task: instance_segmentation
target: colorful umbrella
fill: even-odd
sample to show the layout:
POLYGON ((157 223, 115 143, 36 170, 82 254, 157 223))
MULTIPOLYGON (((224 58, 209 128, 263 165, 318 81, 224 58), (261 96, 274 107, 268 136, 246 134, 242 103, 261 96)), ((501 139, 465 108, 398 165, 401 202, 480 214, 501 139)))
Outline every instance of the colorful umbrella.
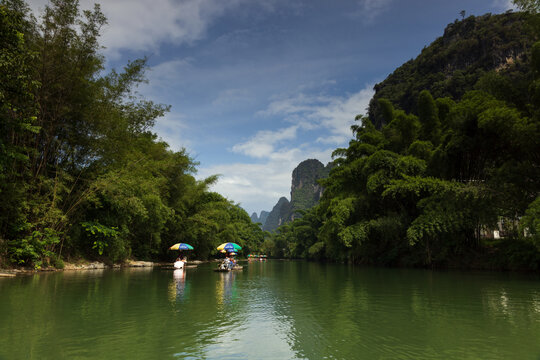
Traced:
POLYGON ((195 249, 190 245, 185 243, 178 243, 173 245, 168 249, 173 250, 191 250, 195 249))
POLYGON ((218 250, 224 250, 230 252, 236 252, 242 249, 242 247, 235 243, 230 243, 224 243, 218 246, 217 249, 218 250))

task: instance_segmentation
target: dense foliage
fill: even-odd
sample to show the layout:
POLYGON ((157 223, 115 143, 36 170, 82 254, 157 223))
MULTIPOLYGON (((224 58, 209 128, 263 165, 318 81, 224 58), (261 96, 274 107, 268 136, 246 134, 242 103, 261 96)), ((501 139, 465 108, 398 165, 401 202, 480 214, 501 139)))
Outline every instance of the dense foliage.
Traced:
POLYGON ((377 99, 377 112, 383 119, 380 130, 369 117, 357 116, 359 124, 352 127, 354 137, 348 147, 334 152, 336 166, 322 185, 326 188, 320 204, 308 212, 300 219, 279 228, 277 234, 265 244, 274 255, 392 266, 449 266, 524 269, 540 269, 540 180, 540 43, 535 43, 523 57, 519 86, 515 86, 512 75, 502 71, 485 72, 460 96, 434 98, 431 92, 425 89, 417 93, 413 112, 394 108, 394 102, 383 98, 377 99), (503 238, 494 238, 493 229, 499 229, 503 238))
POLYGON ((106 20, 99 7, 80 13, 76 0, 54 0, 46 7, 39 21, 32 17, 23 0, 3 0, 0 4, 0 181, 0 265, 20 264, 38 267, 50 265, 61 266, 64 258, 97 258, 107 261, 121 261, 128 258, 151 259, 172 257, 167 248, 176 242, 188 242, 196 248, 192 255, 205 259, 215 253, 217 244, 233 240, 247 249, 256 248, 263 242, 263 233, 242 209, 220 195, 208 190, 216 176, 198 182, 194 177, 196 165, 184 150, 173 151, 151 131, 155 121, 166 113, 169 107, 146 100, 137 94, 136 87, 145 80, 146 59, 129 62, 120 73, 112 69, 106 74, 98 40, 100 31, 106 20))

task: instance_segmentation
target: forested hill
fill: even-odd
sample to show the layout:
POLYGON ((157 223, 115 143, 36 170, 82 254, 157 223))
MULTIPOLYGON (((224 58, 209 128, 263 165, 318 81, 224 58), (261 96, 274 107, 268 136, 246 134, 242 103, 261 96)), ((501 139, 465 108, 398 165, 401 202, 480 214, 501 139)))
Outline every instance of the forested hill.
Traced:
POLYGON ((506 14, 494 16, 472 17, 448 26, 444 36, 422 51, 418 58, 403 65, 377 87, 377 93, 371 104, 371 117, 357 116, 348 147, 333 152, 335 166, 322 184, 325 190, 319 204, 294 221, 280 227, 272 237, 272 255, 277 256, 392 266, 413 266, 540 270, 540 42, 533 43, 531 29, 540 15, 506 14))
POLYGON ((387 122, 378 106, 378 100, 384 98, 388 100, 397 108, 409 112, 417 113, 417 97, 422 90, 429 90, 434 98, 449 97, 453 99, 460 99, 465 92, 476 86, 481 87, 477 82, 486 73, 494 70, 508 79, 503 86, 506 98, 520 105, 525 105, 518 97, 528 83, 526 79, 531 46, 537 40, 538 34, 528 25, 531 15, 522 12, 495 15, 487 14, 479 17, 471 16, 461 21, 457 20, 446 27, 444 34, 422 50, 418 57, 407 62, 398 68, 383 81, 375 86, 375 94, 369 105, 369 117, 378 129, 387 122))

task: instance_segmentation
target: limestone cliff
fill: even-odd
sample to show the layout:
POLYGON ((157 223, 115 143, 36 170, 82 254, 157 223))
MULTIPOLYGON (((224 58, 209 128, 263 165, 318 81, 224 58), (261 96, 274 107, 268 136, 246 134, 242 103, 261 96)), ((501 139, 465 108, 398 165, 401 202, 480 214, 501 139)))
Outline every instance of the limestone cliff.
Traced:
POLYGON ((299 164, 293 171, 292 175, 291 194, 291 212, 288 217, 287 221, 290 221, 299 215, 295 212, 298 210, 305 210, 310 208, 317 204, 322 195, 323 189, 317 180, 328 177, 330 166, 324 166, 319 160, 313 159, 308 159, 299 164))
POLYGON ((306 210, 317 204, 324 190, 318 182, 319 179, 327 178, 331 165, 324 166, 319 160, 313 159, 308 159, 299 164, 292 172, 291 193, 290 191, 291 201, 284 197, 280 198, 278 202, 268 215, 266 221, 262 222, 258 217, 259 222, 263 223, 263 230, 268 231, 273 231, 283 224, 291 221, 299 216, 297 210, 306 210))

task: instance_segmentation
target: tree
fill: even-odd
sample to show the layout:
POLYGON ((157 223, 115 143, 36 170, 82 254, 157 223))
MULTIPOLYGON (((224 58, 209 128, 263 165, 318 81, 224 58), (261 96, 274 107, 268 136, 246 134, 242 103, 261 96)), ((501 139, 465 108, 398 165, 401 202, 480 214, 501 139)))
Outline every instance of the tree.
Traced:
MULTIPOLYGON (((23 229, 28 228, 27 215, 28 203, 26 197, 27 183, 31 177, 30 160, 33 150, 28 141, 41 129, 36 124, 37 108, 34 101, 34 94, 39 84, 32 76, 32 62, 36 54, 29 48, 27 32, 29 25, 24 18, 29 9, 21 2, 16 1, 10 3, 0 2, 0 36, 2 43, 0 50, 0 194, 1 198, 0 205, 0 265, 3 258, 8 258, 11 240, 23 229)), ((28 240, 25 253, 31 253, 30 257, 37 260, 41 257, 32 247, 33 240, 28 240)))
POLYGON ((540 12, 540 0, 513 0, 512 2, 519 8, 524 11, 533 12, 531 13, 536 13, 540 12))
POLYGON ((418 108, 419 121, 421 125, 419 140, 431 141, 436 147, 440 140, 440 128, 441 126, 438 115, 438 109, 434 100, 429 91, 423 90, 419 95, 417 108, 418 108))

